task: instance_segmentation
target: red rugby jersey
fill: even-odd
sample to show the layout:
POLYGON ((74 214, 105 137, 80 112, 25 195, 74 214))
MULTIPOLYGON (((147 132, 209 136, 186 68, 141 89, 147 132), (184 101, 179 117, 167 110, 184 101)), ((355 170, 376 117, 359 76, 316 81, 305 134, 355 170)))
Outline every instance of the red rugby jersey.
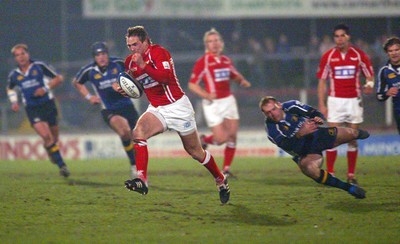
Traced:
POLYGON ((238 76, 238 72, 232 63, 231 59, 224 55, 218 57, 210 53, 207 53, 197 60, 193 69, 189 82, 193 83, 198 84, 203 80, 205 90, 209 93, 216 93, 217 98, 223 98, 231 95, 230 84, 230 80, 235 78, 238 76))
POLYGON ((324 53, 321 59, 317 75, 317 79, 326 79, 330 82, 328 95, 333 97, 348 98, 360 97, 361 95, 360 73, 362 71, 365 76, 374 76, 373 68, 369 57, 361 50, 353 46, 350 46, 346 54, 342 55, 339 49, 335 47, 324 53))
POLYGON ((179 81, 176 75, 173 61, 171 55, 166 49, 159 45, 150 45, 143 55, 143 59, 146 63, 146 66, 142 69, 137 66, 137 64, 132 61, 132 54, 125 59, 125 69, 126 71, 130 70, 133 77, 143 84, 144 91, 150 103, 155 107, 161 106, 173 103, 182 97, 184 93, 180 86, 179 81))

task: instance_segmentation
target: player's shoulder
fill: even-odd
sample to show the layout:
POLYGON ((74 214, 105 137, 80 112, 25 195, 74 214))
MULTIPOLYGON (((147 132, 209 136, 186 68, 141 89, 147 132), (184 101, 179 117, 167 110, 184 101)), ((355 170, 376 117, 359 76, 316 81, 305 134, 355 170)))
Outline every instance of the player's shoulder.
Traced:
POLYGON ((125 62, 126 61, 122 58, 118 57, 110 57, 110 64, 113 64, 115 67, 115 65, 124 66, 125 62))
POLYGON ((35 65, 47 64, 47 63, 41 60, 31 60, 31 63, 35 65))
POLYGON ((360 48, 356 46, 352 45, 349 47, 349 49, 350 51, 364 55, 366 55, 365 51, 364 51, 360 48))
POLYGON ((12 79, 12 78, 17 76, 19 72, 18 73, 18 68, 15 68, 11 70, 8 74, 8 78, 9 80, 12 79))
POLYGON ((31 65, 35 67, 48 67, 49 65, 45 62, 41 60, 31 60, 31 65))
POLYGON ((170 54, 168 50, 164 47, 158 44, 152 44, 152 46, 151 44, 149 48, 150 52, 150 53, 154 54, 161 53, 165 53, 170 54))
POLYGON ((56 70, 53 66, 46 62, 41 60, 31 60, 31 64, 34 70, 35 69, 44 72, 44 71, 48 71, 55 74, 54 75, 58 74, 57 73, 56 70))
POLYGON ((124 62, 125 66, 126 67, 130 67, 132 63, 134 64, 136 63, 132 62, 132 58, 133 54, 128 54, 125 58, 124 62))
POLYGON ((379 70, 382 71, 389 71, 391 69, 390 64, 390 62, 389 62, 385 63, 385 64, 381 66, 379 70))
POLYGON ((329 49, 322 54, 323 59, 324 58, 327 58, 332 55, 336 53, 339 54, 339 52, 337 48, 335 47, 333 47, 329 49))
POLYGON ((221 55, 221 59, 225 61, 226 62, 233 62, 231 60, 227 55, 223 54, 221 55))
POLYGON ((124 59, 120 57, 115 57, 113 56, 109 58, 110 62, 116 63, 123 62, 124 62, 124 59))
POLYGON ((96 64, 93 60, 93 62, 89 62, 91 63, 85 65, 84 67, 83 65, 80 69, 80 72, 87 71, 93 69, 95 69, 93 68, 97 65, 96 64))
POLYGON ((166 49, 166 48, 158 44, 152 44, 149 46, 150 50, 165 49, 166 49))
POLYGON ((206 53, 202 55, 196 60, 196 63, 204 63, 205 60, 210 58, 210 55, 209 55, 206 53))
POLYGON ((296 100, 287 100, 289 101, 282 102, 282 106, 288 107, 290 106, 297 105, 301 105, 302 103, 300 101, 296 100))
POLYGON ((382 66, 379 70, 379 75, 383 73, 386 76, 390 74, 395 74, 390 76, 392 77, 390 78, 393 78, 397 76, 397 73, 388 61, 386 64, 382 66))

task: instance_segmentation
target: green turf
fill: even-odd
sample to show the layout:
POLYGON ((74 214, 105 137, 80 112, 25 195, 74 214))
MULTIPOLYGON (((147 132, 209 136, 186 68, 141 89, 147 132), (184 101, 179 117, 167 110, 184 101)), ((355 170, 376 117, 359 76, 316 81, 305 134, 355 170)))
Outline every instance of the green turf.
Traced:
MULTIPOLYGON (((358 170, 359 183, 367 190, 367 198, 362 200, 356 199, 342 190, 322 186, 301 174, 294 163, 288 158, 236 158, 232 169, 238 178, 230 180, 231 200, 228 205, 221 205, 213 179, 203 167, 191 159, 159 159, 151 161, 149 167, 149 194, 145 196, 125 190, 122 183, 129 177, 127 160, 96 160, 68 162, 72 175, 68 180, 58 176, 57 167, 46 161, 0 161, 0 243, 7 243, 400 243, 400 157, 359 157, 358 170)), ((337 176, 344 179, 346 168, 345 158, 340 158, 336 164, 337 176)))

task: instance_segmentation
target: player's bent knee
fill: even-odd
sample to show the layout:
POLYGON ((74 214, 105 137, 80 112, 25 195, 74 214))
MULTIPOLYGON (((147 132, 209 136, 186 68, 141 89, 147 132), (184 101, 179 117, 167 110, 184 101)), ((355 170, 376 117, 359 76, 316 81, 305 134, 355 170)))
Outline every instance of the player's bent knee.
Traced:
POLYGON ((307 158, 307 157, 302 159, 299 165, 300 168, 305 175, 313 179, 317 179, 320 175, 320 170, 323 160, 323 158, 322 157, 315 159, 307 158))

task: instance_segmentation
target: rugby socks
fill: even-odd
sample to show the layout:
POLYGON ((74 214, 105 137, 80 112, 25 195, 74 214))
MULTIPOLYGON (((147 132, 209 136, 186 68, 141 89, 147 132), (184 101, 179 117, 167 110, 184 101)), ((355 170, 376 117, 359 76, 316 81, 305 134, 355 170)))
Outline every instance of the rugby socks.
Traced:
POLYGON ((217 183, 218 184, 224 183, 223 182, 224 180, 224 176, 220 171, 212 155, 206 150, 205 151, 205 156, 203 160, 200 163, 207 168, 209 172, 213 175, 217 183))
POLYGON ((224 152, 224 156, 223 171, 228 171, 233 160, 236 150, 236 144, 232 142, 227 142, 224 152))
POLYGON ((334 166, 337 156, 337 149, 329 149, 331 150, 326 150, 326 162, 327 170, 330 174, 334 174, 334 166))
POLYGON ((61 168, 65 164, 62 157, 60 152, 59 147, 56 143, 54 143, 48 147, 46 147, 46 150, 50 158, 51 162, 55 163, 56 164, 61 168))
POLYGON ((212 135, 204 136, 203 141, 207 144, 212 144, 213 145, 214 143, 213 139, 213 135, 211 134, 212 135))
POLYGON ((137 176, 147 184, 147 177, 148 157, 148 153, 147 140, 138 139, 134 141, 136 142, 134 146, 136 158, 137 176))
POLYGON ((346 191, 349 191, 351 184, 344 182, 328 173, 328 171, 321 169, 320 172, 320 176, 318 179, 314 179, 316 182, 322 184, 338 188, 342 189, 346 191))
POLYGON ((354 178, 354 176, 356 164, 358 153, 358 149, 353 147, 348 147, 347 154, 348 172, 347 174, 348 178, 354 178))
POLYGON ((365 139, 369 137, 370 135, 367 131, 359 129, 358 130, 358 135, 356 139, 365 139))
POLYGON ((131 141, 132 140, 125 140, 127 141, 122 140, 122 143, 124 147, 124 149, 130 161, 131 166, 136 164, 135 156, 135 152, 133 144, 131 141))

